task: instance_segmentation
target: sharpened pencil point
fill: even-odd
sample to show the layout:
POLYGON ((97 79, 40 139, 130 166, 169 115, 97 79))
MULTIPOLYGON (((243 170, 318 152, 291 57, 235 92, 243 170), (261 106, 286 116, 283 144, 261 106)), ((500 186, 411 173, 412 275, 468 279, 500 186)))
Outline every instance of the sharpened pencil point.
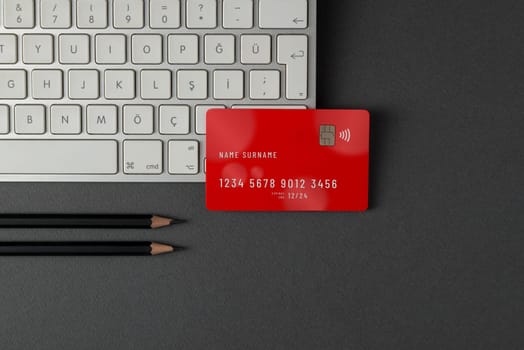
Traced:
POLYGON ((175 224, 180 223, 178 219, 174 219, 155 215, 151 217, 151 228, 154 229, 165 227, 175 224))
POLYGON ((169 253, 173 252, 175 249, 174 247, 166 244, 156 243, 157 242, 152 242, 151 245, 151 255, 157 255, 169 253))
POLYGON ((185 223, 188 221, 184 219, 178 219, 174 218, 176 219, 171 219, 172 221, 171 223, 172 225, 185 223))

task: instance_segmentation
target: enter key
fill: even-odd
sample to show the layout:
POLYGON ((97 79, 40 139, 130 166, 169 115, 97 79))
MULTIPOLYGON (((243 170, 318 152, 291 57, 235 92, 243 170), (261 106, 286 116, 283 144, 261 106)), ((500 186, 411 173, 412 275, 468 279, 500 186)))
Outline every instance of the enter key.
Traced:
POLYGON ((281 64, 286 65, 286 97, 290 100, 302 100, 307 99, 308 95, 308 37, 304 35, 281 35, 278 37, 277 50, 277 55, 278 63, 281 64))

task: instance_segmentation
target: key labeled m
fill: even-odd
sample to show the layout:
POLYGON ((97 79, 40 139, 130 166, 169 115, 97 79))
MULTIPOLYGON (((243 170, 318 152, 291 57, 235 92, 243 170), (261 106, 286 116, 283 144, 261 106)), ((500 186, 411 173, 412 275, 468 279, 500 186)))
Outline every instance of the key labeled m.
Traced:
POLYGON ((107 124, 107 120, 105 115, 98 115, 96 121, 96 123, 100 125, 101 124, 105 124, 103 125, 107 124))

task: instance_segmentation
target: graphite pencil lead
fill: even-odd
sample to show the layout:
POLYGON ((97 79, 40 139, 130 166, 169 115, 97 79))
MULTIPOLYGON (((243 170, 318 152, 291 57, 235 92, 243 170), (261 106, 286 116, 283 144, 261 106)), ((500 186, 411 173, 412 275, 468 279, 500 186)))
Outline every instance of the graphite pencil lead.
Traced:
POLYGON ((178 246, 174 246, 174 244, 172 247, 174 252, 178 252, 183 251, 187 249, 187 247, 178 246))
POLYGON ((185 223, 188 221, 184 219, 181 219, 173 218, 171 224, 172 225, 180 224, 185 223))

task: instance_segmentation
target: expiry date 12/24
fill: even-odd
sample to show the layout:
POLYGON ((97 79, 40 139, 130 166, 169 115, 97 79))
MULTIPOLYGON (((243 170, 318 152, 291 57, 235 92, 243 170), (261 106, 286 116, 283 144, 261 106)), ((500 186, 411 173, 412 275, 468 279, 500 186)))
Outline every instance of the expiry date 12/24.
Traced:
POLYGON ((242 189, 246 188, 253 189, 279 189, 283 190, 290 189, 311 189, 316 190, 320 189, 324 190, 337 189, 339 184, 337 179, 318 179, 290 178, 286 179, 264 178, 250 178, 245 180, 241 178, 219 178, 219 187, 223 189, 242 189))

